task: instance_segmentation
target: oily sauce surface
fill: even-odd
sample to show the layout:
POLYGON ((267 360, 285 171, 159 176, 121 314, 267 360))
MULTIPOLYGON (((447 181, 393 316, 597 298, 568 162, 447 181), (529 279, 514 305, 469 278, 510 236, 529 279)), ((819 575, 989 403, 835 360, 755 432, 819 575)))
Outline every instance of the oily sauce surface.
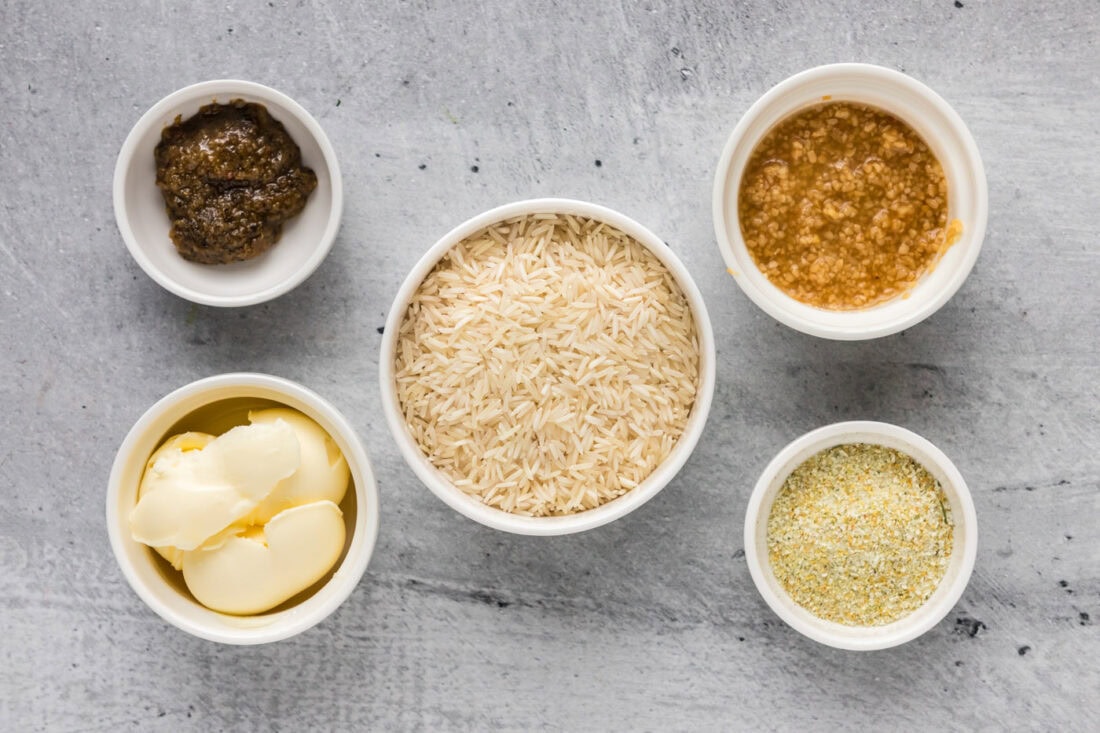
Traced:
POLYGON ((222 264, 250 259, 270 249, 280 238, 284 223, 300 213, 318 182, 314 171, 301 165, 301 151, 280 122, 272 117, 264 106, 237 99, 227 104, 211 103, 183 122, 178 116, 174 124, 164 130, 155 151, 156 179, 172 223, 171 238, 182 257, 202 264, 222 264))
POLYGON ((740 184, 738 207, 742 235, 756 264, 770 281, 796 300, 831 311, 867 308, 905 293, 928 270, 960 233, 960 223, 947 221, 947 185, 941 164, 918 134, 903 121, 879 109, 855 103, 829 102, 805 109, 778 123, 754 149, 740 184))

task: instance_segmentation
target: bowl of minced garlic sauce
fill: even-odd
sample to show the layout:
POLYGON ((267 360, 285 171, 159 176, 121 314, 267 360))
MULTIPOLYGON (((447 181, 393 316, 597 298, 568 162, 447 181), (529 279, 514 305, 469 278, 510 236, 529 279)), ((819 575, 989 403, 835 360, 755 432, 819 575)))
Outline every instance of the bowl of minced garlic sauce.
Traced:
POLYGON ((961 235, 961 221, 948 219, 948 186, 942 165, 919 134, 904 121, 886 111, 861 103, 826 100, 790 115, 768 131, 753 150, 740 181, 737 206, 742 238, 755 264, 771 283, 795 300, 819 308, 841 311, 868 308, 906 294, 961 235))
POLYGON ((895 334, 929 317, 954 296, 969 275, 980 252, 988 216, 988 188, 978 147, 962 119, 941 96, 921 82, 895 70, 868 64, 844 63, 809 68, 779 82, 753 103, 733 128, 717 164, 712 200, 716 241, 733 281, 758 306, 779 322, 809 335, 838 340, 865 340, 895 334))

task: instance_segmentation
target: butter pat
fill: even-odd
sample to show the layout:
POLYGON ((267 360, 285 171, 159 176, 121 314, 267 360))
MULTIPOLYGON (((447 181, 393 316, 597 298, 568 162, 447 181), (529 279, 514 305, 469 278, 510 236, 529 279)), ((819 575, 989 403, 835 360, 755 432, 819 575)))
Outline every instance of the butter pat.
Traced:
POLYGON ((273 408, 249 412, 249 420, 254 425, 275 423, 281 420, 290 425, 299 441, 301 463, 294 473, 279 482, 271 492, 244 520, 249 524, 264 524, 285 509, 310 503, 326 500, 338 505, 345 495, 350 477, 348 465, 340 450, 328 433, 315 422, 298 411, 288 408, 273 408))
POLYGON ((340 509, 332 501, 323 500, 287 509, 277 514, 262 527, 243 528, 214 548, 184 552, 182 566, 186 586, 203 605, 219 612, 244 615, 263 612, 290 598, 319 580, 337 561, 345 543, 345 528, 340 509))
POLYGON ((158 457, 143 477, 139 501, 130 514, 131 533, 135 540, 154 547, 170 546, 184 551, 197 549, 209 538, 245 516, 272 492, 278 482, 294 473, 300 464, 300 447, 294 431, 286 421, 278 420, 272 423, 236 427, 197 450, 170 449, 158 457))
MULTIPOLYGON (((158 448, 150 457, 146 464, 145 475, 150 475, 153 466, 160 458, 169 453, 178 452, 184 452, 202 449, 215 439, 215 435, 199 432, 188 432, 173 436, 158 448)), ((159 546, 153 548, 177 570, 182 570, 183 550, 170 546, 159 546)), ((148 491, 151 483, 143 481, 139 487, 139 498, 148 491)))
POLYGON ((171 436, 148 458, 136 505, 130 515, 132 538, 151 546, 180 572, 193 597, 211 610, 237 615, 260 614, 316 584, 338 561, 346 542, 346 530, 339 504, 345 496, 351 478, 348 464, 332 437, 313 420, 290 408, 274 408, 250 412, 250 425, 239 426, 218 437, 196 431, 171 436))

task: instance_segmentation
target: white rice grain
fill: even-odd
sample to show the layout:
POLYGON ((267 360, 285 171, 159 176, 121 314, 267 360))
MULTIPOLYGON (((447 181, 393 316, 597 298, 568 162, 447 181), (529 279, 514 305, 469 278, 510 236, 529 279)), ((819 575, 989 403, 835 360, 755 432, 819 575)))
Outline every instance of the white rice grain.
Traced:
POLYGON ((668 456, 682 433, 695 400, 699 377, 697 336, 690 306, 668 269, 637 241, 603 223, 577 216, 539 214, 503 220, 452 247, 425 279, 409 305, 398 336, 396 386, 406 423, 423 452, 457 487, 489 505, 524 516, 567 515, 599 506, 635 488, 668 456))

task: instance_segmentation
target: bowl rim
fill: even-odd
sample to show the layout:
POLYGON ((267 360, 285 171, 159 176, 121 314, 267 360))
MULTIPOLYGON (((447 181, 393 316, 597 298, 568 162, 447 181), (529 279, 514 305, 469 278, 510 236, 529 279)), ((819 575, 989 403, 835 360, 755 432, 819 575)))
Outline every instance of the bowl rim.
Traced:
MULTIPOLYGON (((829 424, 810 431, 790 442, 766 466, 755 485, 746 508, 743 535, 745 561, 757 590, 774 613, 795 630, 822 644, 844 650, 869 651, 890 648, 917 638, 939 623, 952 609, 965 591, 975 565, 978 541, 978 524, 972 497, 964 479, 951 460, 931 442, 910 430, 890 423, 860 420, 829 424), (812 455, 833 446, 850 442, 873 442, 877 437, 892 443, 908 444, 916 452, 922 453, 931 465, 912 456, 928 469, 944 476, 958 500, 959 515, 955 517, 956 525, 964 527, 962 547, 953 547, 952 555, 959 553, 959 567, 942 594, 939 588, 925 604, 898 620, 880 627, 852 627, 816 618, 812 624, 807 621, 808 614, 784 591, 772 582, 764 567, 768 560, 757 551, 758 523, 765 521, 775 497, 771 495, 765 507, 765 497, 774 485, 812 455)), ((906 449, 894 448, 911 455, 906 449)))
POLYGON ((683 263, 659 237, 634 219, 604 206, 568 198, 545 197, 517 201, 492 208, 461 223, 437 240, 416 263, 400 286, 387 315, 380 352, 379 375, 383 412, 391 433, 407 463, 425 486, 455 511, 483 525, 510 533, 534 536, 554 536, 586 531, 608 523, 628 514, 654 497, 675 477, 692 453, 702 433, 712 402, 716 378, 716 349, 713 329, 701 292, 683 263), (593 509, 565 516, 530 517, 513 514, 484 504, 458 489, 427 460, 407 429, 396 392, 394 365, 398 333, 410 300, 420 284, 443 255, 462 240, 489 225, 516 216, 537 213, 556 213, 583 216, 605 222, 628 234, 656 256, 670 271, 687 298, 695 319, 700 351, 700 377, 694 405, 683 433, 670 454, 640 485, 622 496, 593 509))
MULTIPOLYGON (((712 192, 712 216, 718 246, 732 276, 744 293, 759 307, 781 323, 809 335, 836 340, 863 340, 888 336, 910 327, 934 314, 959 290, 971 272, 984 242, 988 219, 988 185, 979 149, 969 129, 959 115, 938 93, 922 82, 897 70, 872 64, 846 62, 816 66, 797 73, 777 83, 754 102, 742 116, 727 139, 717 165, 712 192), (794 308, 819 310, 795 300, 777 288, 764 289, 758 286, 743 273, 733 254, 734 250, 748 252, 739 227, 729 223, 726 216, 727 184, 733 159, 755 121, 777 100, 800 87, 834 77, 850 77, 862 77, 886 86, 899 87, 920 98, 946 122, 963 150, 962 168, 972 176, 975 192, 973 226, 964 231, 966 250, 952 277, 931 296, 920 300, 918 305, 885 322, 871 325, 820 323, 780 306, 779 302, 794 308)), ((779 118, 784 119, 803 105, 792 105, 779 118)), ((826 312, 830 314, 861 314, 863 310, 826 312)), ((767 128, 752 142, 754 147, 771 128, 767 128)), ((891 112, 904 120, 905 115, 891 112)), ((898 297, 906 298, 911 291, 898 297)))
POLYGON ((179 387, 158 400, 135 422, 120 445, 111 468, 106 495, 106 518, 108 538, 114 557, 128 584, 144 603, 165 621, 194 636, 215 642, 238 645, 264 644, 286 639, 310 629, 332 614, 357 587, 371 559, 378 535, 380 520, 379 494, 373 469, 361 439, 347 418, 328 401, 305 386, 285 378, 257 372, 233 372, 203 378, 179 387), (333 426, 337 435, 346 446, 349 467, 357 466, 360 480, 355 481, 357 514, 354 534, 346 540, 346 553, 336 573, 317 593, 333 588, 309 613, 289 614, 271 623, 260 626, 233 628, 216 628, 177 612, 160 601, 135 570, 126 551, 126 544, 134 542, 122 528, 125 521, 118 510, 123 475, 132 452, 151 427, 178 404, 194 397, 234 387, 264 389, 307 404, 333 426))
POLYGON ((189 85, 173 92, 159 100, 142 115, 130 130, 118 154, 113 177, 113 206, 117 226, 130 254, 146 274, 165 289, 187 300, 204 305, 219 307, 242 307, 266 302, 289 292, 311 276, 331 250, 340 226, 344 204, 342 176, 334 148, 320 124, 303 106, 284 93, 260 83, 236 79, 214 79, 189 85), (153 263, 132 230, 126 198, 126 184, 141 139, 149 129, 158 124, 166 112, 181 104, 205 97, 228 96, 233 94, 243 94, 269 101, 284 108, 300 122, 317 143, 329 172, 331 200, 325 228, 307 260, 289 276, 277 284, 261 290, 235 295, 215 295, 190 288, 170 277, 153 263))

